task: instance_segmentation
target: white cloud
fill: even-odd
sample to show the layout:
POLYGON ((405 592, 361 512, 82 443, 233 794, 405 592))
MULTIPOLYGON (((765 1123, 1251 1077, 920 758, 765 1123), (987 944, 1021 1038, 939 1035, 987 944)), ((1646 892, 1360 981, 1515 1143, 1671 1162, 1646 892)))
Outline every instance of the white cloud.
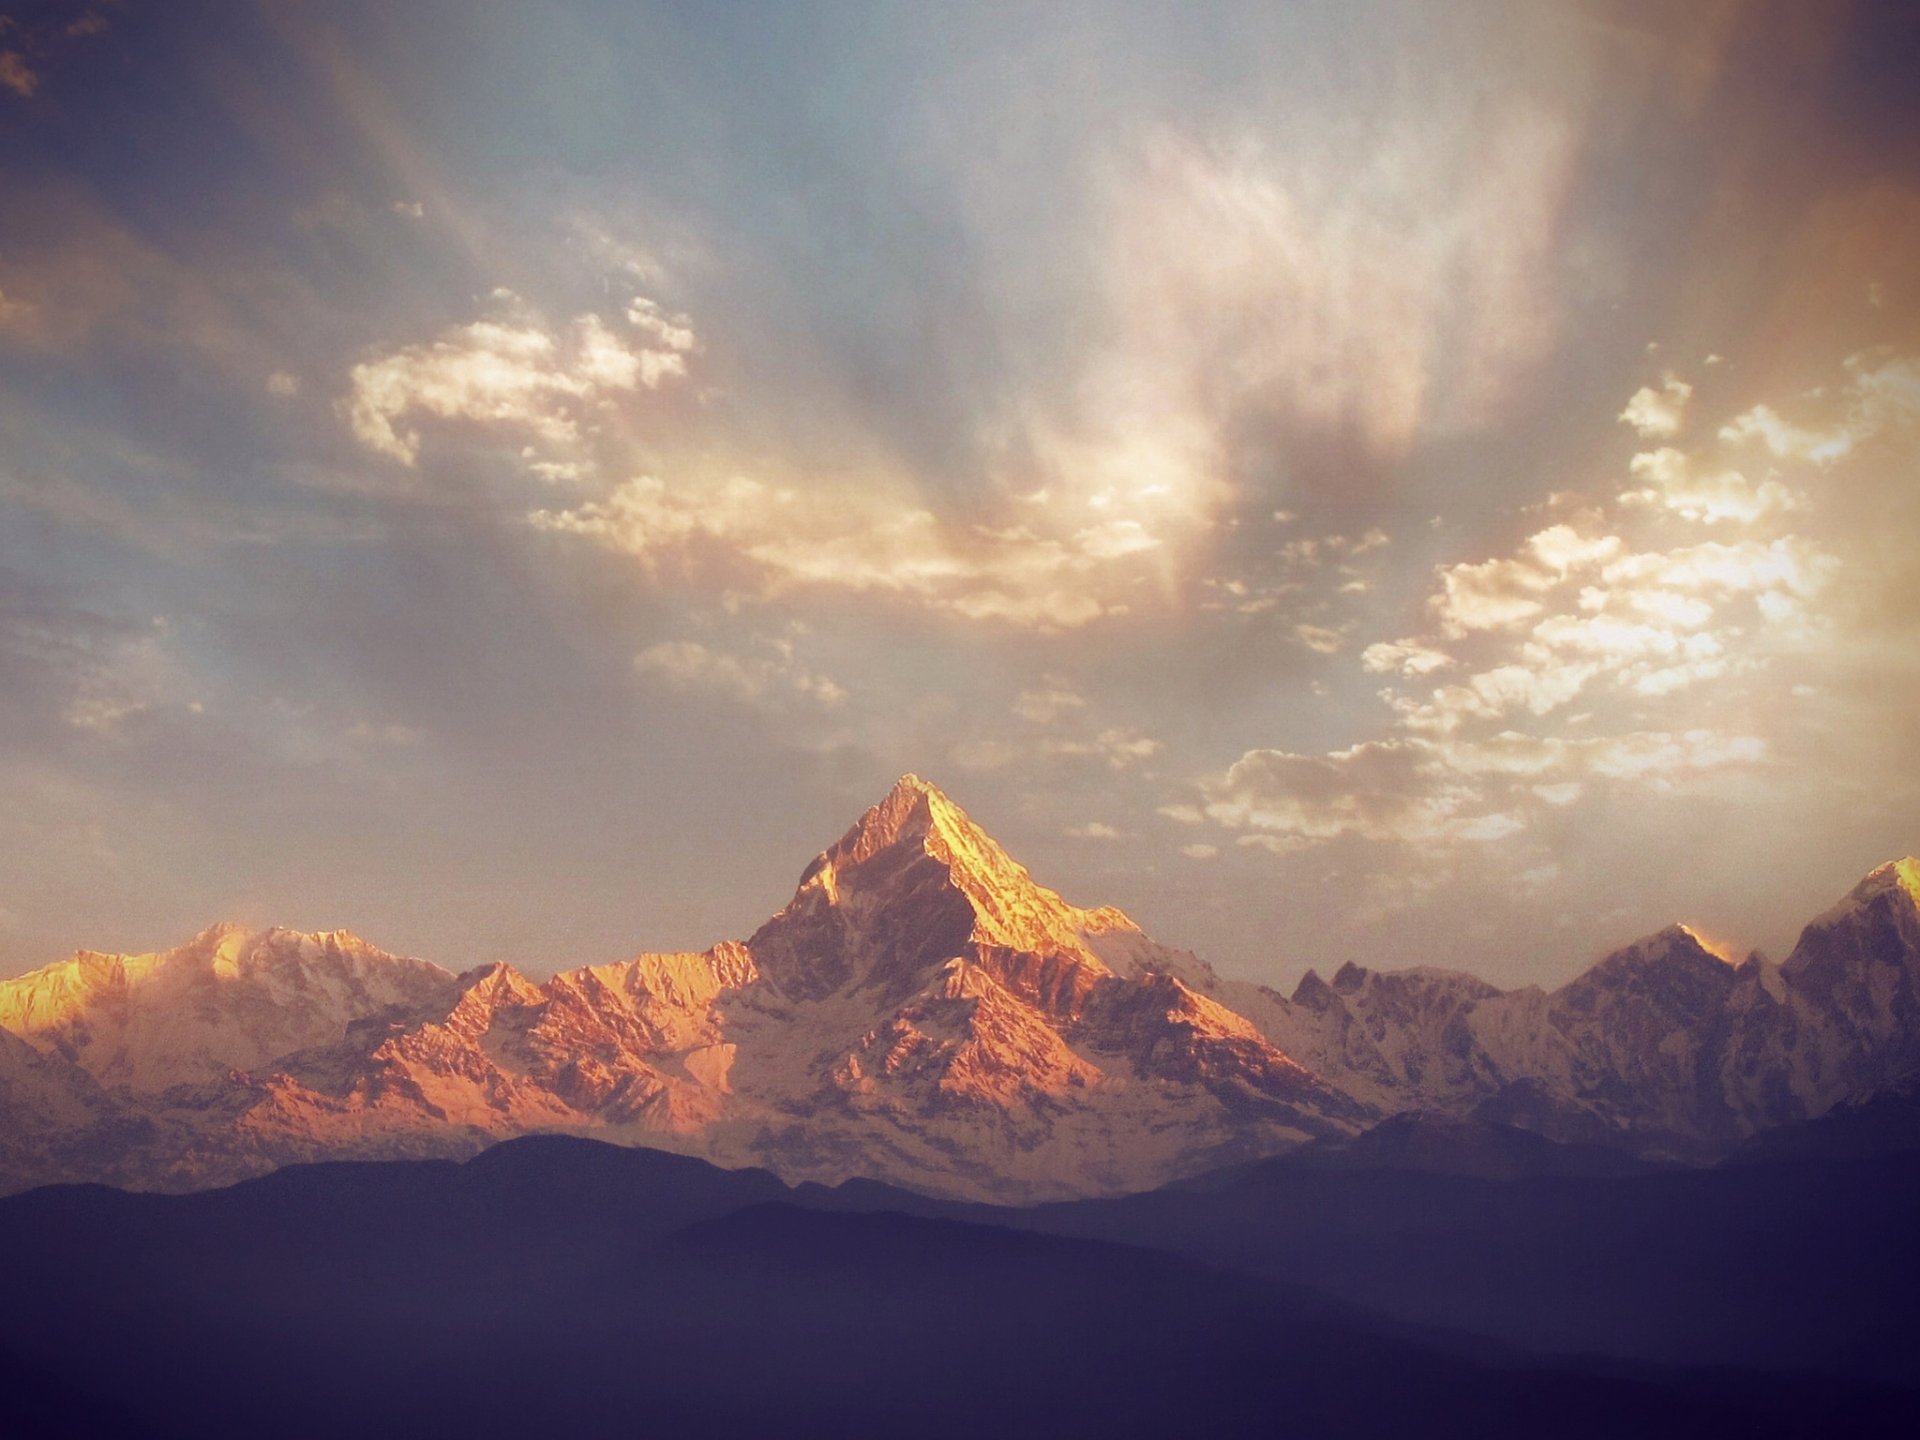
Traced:
POLYGON ((629 304, 626 317, 632 326, 650 337, 667 351, 684 353, 693 350, 697 344, 697 338, 689 317, 681 314, 667 315, 656 302, 643 296, 636 296, 629 304))
POLYGON ((1376 840, 1415 840, 1438 835, 1464 802, 1467 792, 1447 785, 1434 748, 1418 741, 1371 742, 1319 756, 1272 750, 1249 751, 1222 776, 1203 785, 1207 816, 1231 828, 1273 832, 1305 840, 1322 840, 1349 833, 1376 840))
POLYGON ((1441 589, 1427 602, 1443 637, 1457 640, 1475 632, 1505 630, 1520 626, 1545 612, 1543 597, 1568 577, 1602 563, 1621 552, 1622 542, 1616 535, 1587 536, 1563 522, 1531 535, 1515 556, 1441 567, 1438 573, 1441 589))
POLYGON ((1718 434, 1726 442, 1759 441, 1774 457, 1825 464, 1840 459, 1852 450, 1856 436, 1844 425, 1829 429, 1804 428, 1790 424, 1768 405, 1760 404, 1725 424, 1718 434))
MULTIPOLYGON (((1547 812, 1587 803, 1602 792, 1681 793, 1712 774, 1758 771, 1771 762, 1763 673, 1815 663, 1835 624, 1823 613, 1840 561, 1822 540, 1778 530, 1782 518, 1811 511, 1811 502, 1772 476, 1756 484, 1722 463, 1711 440, 1695 453, 1663 446, 1637 455, 1631 470, 1644 487, 1527 536, 1505 555, 1437 567, 1428 606, 1432 632, 1367 645, 1359 655, 1363 671, 1395 678, 1383 692, 1392 724, 1381 738, 1319 753, 1256 749, 1200 786, 1205 818, 1280 854, 1342 838, 1437 847, 1517 837, 1547 812), (1711 541, 1692 538, 1709 526, 1737 534, 1711 541), (1461 678, 1441 685, 1417 683, 1450 670, 1461 678), (1671 543, 1676 525, 1695 527, 1684 543, 1671 543)), ((1848 382, 1833 395, 1827 429, 1780 442, 1804 463, 1836 463, 1845 453, 1828 448, 1842 428, 1850 445, 1912 429, 1920 413, 1920 369, 1882 355, 1847 362, 1848 382)), ((1734 425, 1716 443, 1749 440, 1749 426, 1734 425)), ((1689 397, 1670 388, 1658 398, 1678 406, 1689 397)), ((1635 410, 1643 423, 1656 419, 1644 404, 1635 410)))
POLYGON ((1123 832, 1103 822, 1091 821, 1084 824, 1067 828, 1064 833, 1068 836, 1074 838, 1098 840, 1111 840, 1125 838, 1123 832))
POLYGON ((1678 435, 1684 425, 1687 408, 1693 392, 1692 386, 1670 373, 1664 376, 1660 388, 1643 387, 1632 396, 1617 419, 1632 426, 1643 438, 1667 439, 1678 435))
POLYGON ((1455 664, 1453 657, 1440 650, 1413 640, 1404 639, 1391 642, 1377 642, 1367 647, 1361 656, 1364 669, 1372 673, 1399 673, 1410 676, 1422 676, 1455 664))
POLYGON ((1274 837, 1281 853, 1348 835, 1384 843, 1491 842, 1517 835, 1527 827, 1526 809, 1535 802, 1558 808, 1576 802, 1596 784, 1619 783, 1670 791, 1707 772, 1764 762, 1768 749, 1760 738, 1700 728, 1681 732, 1641 731, 1585 740, 1535 736, 1508 731, 1480 740, 1400 737, 1315 756, 1268 750, 1248 752, 1223 775, 1203 784, 1207 816, 1230 829, 1246 831, 1238 843, 1262 843, 1255 836, 1274 837))
POLYGON ((412 466, 417 460, 423 437, 408 421, 420 417, 521 431, 551 443, 570 444, 579 438, 597 401, 658 386, 687 373, 682 349, 650 347, 615 333, 598 315, 584 314, 557 333, 525 314, 512 318, 483 320, 451 329, 431 343, 406 346, 353 367, 344 412, 356 437, 367 447, 412 466))
POLYGON ((1629 470, 1646 487, 1621 494, 1623 504, 1666 508, 1689 520, 1710 524, 1726 521, 1749 526, 1768 516, 1798 507, 1800 498, 1779 481, 1770 478, 1755 485, 1736 470, 1726 469, 1701 474, 1685 454, 1669 446, 1633 456, 1629 470))
POLYGON ((1112 770, 1126 769, 1157 754, 1163 747, 1160 741, 1124 727, 1109 727, 1088 738, 1052 736, 1042 739, 1037 747, 1041 754, 1050 756, 1081 757, 1101 760, 1112 770))
POLYGON ((1920 415, 1920 361, 1871 350, 1851 356, 1844 362, 1848 379, 1836 402, 1815 395, 1809 408, 1821 413, 1804 424, 1791 423, 1770 406, 1761 404, 1727 422, 1718 433, 1728 443, 1759 442, 1775 458, 1828 466, 1851 455, 1863 439, 1912 424, 1920 415))
POLYGON ((278 397, 290 397, 299 393, 300 383, 297 377, 285 371, 275 371, 268 375, 265 384, 268 393, 278 397))
POLYGON ((653 476, 642 476, 623 482, 604 498, 567 509, 534 511, 528 518, 536 528, 585 537, 634 557, 654 573, 665 567, 724 575, 736 590, 770 596, 797 589, 816 588, 870 594, 971 619, 1041 630, 1068 630, 1128 608, 1124 596, 1133 556, 1090 552, 1073 540, 1048 537, 1025 527, 994 529, 950 525, 917 505, 897 505, 870 491, 803 492, 743 478, 705 486, 671 486, 653 476))
POLYGON ((1200 861, 1210 860, 1218 856, 1219 850, 1217 846, 1205 843, 1193 843, 1181 846, 1181 853, 1188 858, 1200 861))

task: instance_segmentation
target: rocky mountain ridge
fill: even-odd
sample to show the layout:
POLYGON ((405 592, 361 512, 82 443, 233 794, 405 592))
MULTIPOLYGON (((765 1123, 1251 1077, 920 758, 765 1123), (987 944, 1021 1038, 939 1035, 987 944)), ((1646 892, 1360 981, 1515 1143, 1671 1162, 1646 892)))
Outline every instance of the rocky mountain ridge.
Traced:
POLYGON ((1191 955, 1156 944, 1117 909, 1079 909, 1042 887, 936 787, 909 775, 805 870, 791 902, 745 941, 565 971, 540 984, 503 963, 461 973, 385 953, 343 930, 315 935, 215 926, 172 952, 127 957, 82 953, 0 987, 0 1188, 92 1178, 137 1188, 197 1189, 311 1158, 465 1156, 512 1134, 568 1132, 769 1168, 791 1180, 874 1177, 949 1196, 1020 1201, 1130 1190, 1417 1112, 1500 1120, 1545 1134, 1664 1159, 1710 1159, 1766 1128, 1808 1118, 1920 1067, 1920 864, 1885 865, 1810 926, 1787 963, 1729 965, 1678 926, 1615 953, 1561 989, 1504 991, 1456 971, 1341 969, 1329 983, 1310 973, 1291 996, 1219 977, 1191 955))

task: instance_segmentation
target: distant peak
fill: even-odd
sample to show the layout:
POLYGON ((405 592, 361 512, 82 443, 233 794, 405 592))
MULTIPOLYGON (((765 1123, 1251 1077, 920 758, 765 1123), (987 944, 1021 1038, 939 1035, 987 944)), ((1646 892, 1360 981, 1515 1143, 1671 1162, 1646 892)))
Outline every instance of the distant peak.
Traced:
POLYGON ((1709 947, 1695 930, 1684 922, 1674 922, 1655 933, 1645 937, 1628 948, 1633 952, 1654 955, 1666 953, 1676 947, 1688 951, 1698 950, 1712 953, 1709 947))
POLYGON ((1920 905, 1920 859, 1908 856, 1879 865, 1860 881, 1853 893, 1854 898, 1864 899, 1876 894, 1895 889, 1902 890, 1920 905))
POLYGON ((217 945, 231 936, 250 934, 254 928, 242 922, 231 920, 221 920, 209 925, 192 937, 188 944, 195 946, 206 945, 217 945))
POLYGON ((1908 856, 1881 864, 1869 872, 1837 903, 1812 921, 1811 927, 1825 927, 1844 921, 1882 895, 1891 894, 1903 895, 1909 903, 1920 909, 1920 859, 1908 856))
POLYGON ((1676 938, 1683 937, 1701 950, 1726 964, 1738 966, 1741 958, 1736 947, 1729 942, 1712 937, 1686 922, 1678 922, 1662 933, 1676 938))

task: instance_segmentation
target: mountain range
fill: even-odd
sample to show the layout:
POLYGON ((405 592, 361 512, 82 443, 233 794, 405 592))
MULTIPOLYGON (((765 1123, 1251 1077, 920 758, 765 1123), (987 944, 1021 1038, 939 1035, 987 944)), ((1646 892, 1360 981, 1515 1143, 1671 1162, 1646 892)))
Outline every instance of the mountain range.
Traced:
POLYGON ((805 870, 790 903, 745 940, 565 971, 539 983, 504 963, 457 972, 383 951, 349 933, 216 926, 165 953, 114 956, 90 951, 0 984, 0 1192, 63 1180, 186 1192, 313 1160, 465 1158, 509 1136, 556 1132, 680 1152, 730 1167, 762 1167, 791 1182, 876 1178, 936 1196, 1018 1203, 1123 1193, 1318 1142, 1321 1152, 1398 1116, 1486 1121, 1634 1161, 1704 1163, 1839 1107, 1859 1109, 1920 1071, 1920 862, 1884 864, 1806 928, 1788 960, 1729 963, 1681 925, 1614 952, 1564 987, 1504 991, 1468 974, 1427 968, 1310 974, 1289 994, 1220 976, 1190 953, 1155 943, 1118 909, 1080 909, 1038 884, 938 788, 909 775, 805 870))

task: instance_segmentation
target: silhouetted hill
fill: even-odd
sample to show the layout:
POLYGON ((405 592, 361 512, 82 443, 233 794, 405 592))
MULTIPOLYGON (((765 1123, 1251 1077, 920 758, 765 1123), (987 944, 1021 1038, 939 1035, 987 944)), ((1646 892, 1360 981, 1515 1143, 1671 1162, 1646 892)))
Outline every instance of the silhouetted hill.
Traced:
POLYGON ((1838 1105, 1821 1117, 1754 1135, 1730 1160, 1736 1164, 1799 1158, 1855 1158, 1920 1151, 1920 1070, 1885 1087, 1838 1105))
MULTIPOLYGON (((1236 1274, 1196 1257, 1277 1271, 1297 1241, 1327 1245, 1340 1200, 1360 1207, 1324 1268, 1367 1280, 1412 1251, 1406 1218, 1416 1197, 1441 1198, 1429 1236, 1443 1245, 1471 1203, 1490 1204, 1517 1237, 1593 1210, 1541 1203, 1529 1185, 1425 1176, 1403 1192, 1404 1172, 1250 1171, 1217 1188, 1023 1213, 970 1209, 971 1217, 1083 1228, 1079 1237, 864 1207, 938 1204, 872 1186, 791 1191, 760 1171, 726 1172, 684 1158, 560 1138, 506 1144, 473 1161, 307 1166, 226 1190, 172 1198, 66 1186, 0 1200, 0 1346, 99 1413, 204 1437, 651 1435, 1165 1436, 1170 1435, 1608 1435, 1900 1433, 1920 1422, 1920 1402, 1882 1387, 1747 1373, 1696 1373, 1536 1359, 1483 1342, 1417 1334, 1270 1275, 1236 1274)), ((1649 1248, 1671 1258, 1688 1232, 1660 1235, 1655 1213, 1630 1198, 1623 1213, 1650 1226, 1649 1248)), ((1531 1298, 1544 1282, 1516 1279, 1510 1260, 1539 1241, 1511 1237, 1496 1282, 1531 1298)), ((1647 1181, 1580 1181, 1581 1194, 1623 1193, 1647 1181)), ((1712 1265, 1676 1277, 1681 1289, 1717 1281, 1712 1265)))
POLYGON ((1749 1365, 1920 1380, 1920 1244, 1912 1218, 1920 1209, 1920 1153, 1840 1161, 1759 1164, 1621 1176, 1539 1173, 1507 1178, 1393 1167, 1347 1168, 1277 1158, 1198 1182, 1122 1199, 1075 1202, 1017 1212, 1019 1222, 1054 1233, 1163 1247, 1203 1263, 1303 1284, 1411 1324, 1471 1332, 1538 1351, 1701 1365, 1749 1365))
POLYGON ((1375 1170, 1388 1168, 1499 1179, 1552 1175, 1612 1177, 1650 1173, 1663 1167, 1608 1146, 1557 1142, 1534 1132, 1481 1119, 1422 1113, 1394 1115, 1358 1135, 1323 1138, 1286 1155, 1283 1162, 1293 1168, 1375 1170))

